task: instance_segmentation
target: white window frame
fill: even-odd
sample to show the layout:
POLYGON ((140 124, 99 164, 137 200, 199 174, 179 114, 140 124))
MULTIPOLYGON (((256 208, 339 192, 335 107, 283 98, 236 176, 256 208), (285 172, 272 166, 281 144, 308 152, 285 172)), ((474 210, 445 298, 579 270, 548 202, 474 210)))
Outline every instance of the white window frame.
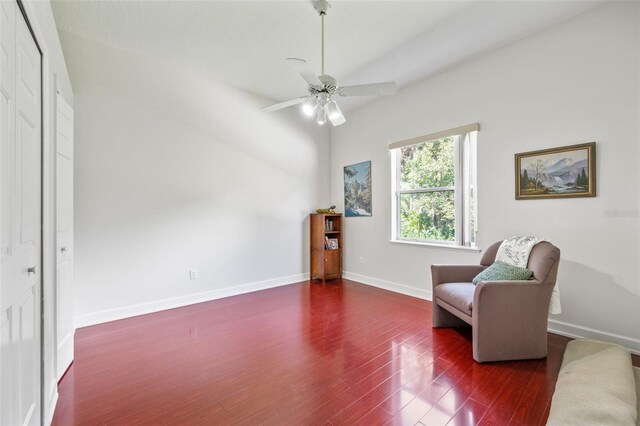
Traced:
POLYGON ((434 246, 477 250, 477 185, 476 172, 477 158, 476 154, 477 146, 477 132, 480 126, 476 124, 390 144, 392 180, 393 193, 392 198, 392 228, 391 242, 434 246), (450 191, 454 190, 455 222, 455 241, 402 238, 400 232, 401 204, 400 199, 403 194, 438 192, 450 191), (455 155, 454 162, 454 185, 446 187, 436 187, 405 190, 401 189, 401 161, 400 149, 405 146, 432 143, 447 137, 453 138, 455 155), (472 228, 471 221, 472 217, 476 220, 475 228, 472 228))

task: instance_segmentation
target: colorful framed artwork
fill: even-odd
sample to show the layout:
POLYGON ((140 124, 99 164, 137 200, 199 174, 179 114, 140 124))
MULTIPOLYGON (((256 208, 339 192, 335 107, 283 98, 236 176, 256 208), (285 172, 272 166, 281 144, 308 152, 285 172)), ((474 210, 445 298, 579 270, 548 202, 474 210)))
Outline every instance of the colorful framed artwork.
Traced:
POLYGON ((529 199, 560 198, 596 197, 596 142, 587 143, 515 154, 515 196, 516 200, 529 199))
POLYGON ((368 217, 372 216, 372 205, 371 196, 372 192, 371 185, 371 160, 344 167, 344 195, 345 217, 368 217))

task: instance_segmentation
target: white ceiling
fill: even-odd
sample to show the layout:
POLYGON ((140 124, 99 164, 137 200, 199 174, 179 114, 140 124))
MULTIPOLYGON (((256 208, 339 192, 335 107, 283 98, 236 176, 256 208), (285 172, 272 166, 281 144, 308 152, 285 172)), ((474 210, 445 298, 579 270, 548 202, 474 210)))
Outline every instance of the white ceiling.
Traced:
MULTIPOLYGON (((160 61, 173 63, 225 83, 278 101, 306 95, 307 85, 283 60, 287 57, 305 58, 315 72, 320 73, 320 19, 308 0, 216 1, 157 1, 53 0, 52 5, 58 29, 160 61)), ((334 0, 325 21, 326 41, 326 73, 335 77, 343 85, 395 80, 401 86, 424 78, 595 7, 602 1, 358 1, 334 0)), ((367 99, 341 99, 342 109, 348 109, 360 105, 367 99)))

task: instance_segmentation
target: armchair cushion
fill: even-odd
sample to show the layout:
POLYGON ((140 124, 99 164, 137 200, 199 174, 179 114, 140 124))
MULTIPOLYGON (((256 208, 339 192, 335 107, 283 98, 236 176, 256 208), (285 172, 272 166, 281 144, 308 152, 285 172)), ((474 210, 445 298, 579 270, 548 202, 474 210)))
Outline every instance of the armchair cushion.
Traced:
POLYGON ((438 285, 435 289, 435 298, 440 299, 469 316, 472 316, 472 307, 475 289, 473 284, 467 282, 465 283, 449 283, 438 285))
POLYGON ((527 280, 532 277, 533 272, 528 269, 515 266, 500 261, 496 261, 490 266, 481 272, 473 278, 473 285, 483 281, 517 280, 527 280))

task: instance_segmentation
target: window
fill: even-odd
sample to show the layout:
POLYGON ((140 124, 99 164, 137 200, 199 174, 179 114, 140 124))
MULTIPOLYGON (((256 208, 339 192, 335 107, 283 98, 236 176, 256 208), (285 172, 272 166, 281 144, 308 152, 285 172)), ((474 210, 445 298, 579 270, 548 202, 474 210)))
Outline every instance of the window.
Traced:
POLYGON ((393 199, 394 208, 392 240, 442 244, 457 246, 476 247, 477 212, 476 197, 476 142, 478 123, 463 127, 390 144, 395 192, 393 199))

